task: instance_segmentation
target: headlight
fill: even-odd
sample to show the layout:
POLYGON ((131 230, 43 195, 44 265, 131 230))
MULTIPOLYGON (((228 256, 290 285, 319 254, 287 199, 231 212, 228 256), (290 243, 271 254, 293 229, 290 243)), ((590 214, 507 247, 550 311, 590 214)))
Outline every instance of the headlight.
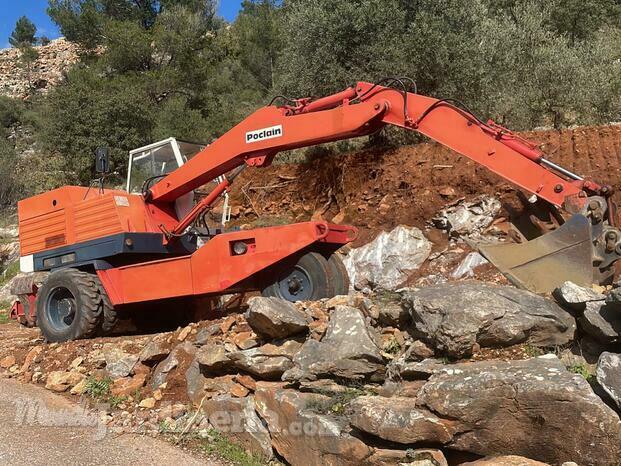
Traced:
POLYGON ((248 247, 246 243, 242 241, 238 241, 238 242, 233 243, 232 249, 234 254, 237 255, 242 255, 246 253, 248 249, 248 247))

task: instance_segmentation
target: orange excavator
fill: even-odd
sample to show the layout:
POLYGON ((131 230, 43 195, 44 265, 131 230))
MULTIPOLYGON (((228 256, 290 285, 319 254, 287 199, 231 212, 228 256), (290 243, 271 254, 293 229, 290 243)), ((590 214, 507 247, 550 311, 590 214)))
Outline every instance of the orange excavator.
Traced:
MULTIPOLYGON (((279 152, 376 133, 388 124, 416 131, 475 161, 543 201, 560 215, 556 230, 521 244, 481 246, 480 251, 518 286, 545 293, 567 280, 586 285, 612 280, 615 262, 621 255, 621 234, 611 188, 585 179, 547 160, 537 146, 491 121, 483 122, 457 100, 432 98, 418 94, 414 82, 406 78, 388 78, 376 83, 361 82, 336 94, 317 99, 276 97, 269 106, 261 108, 209 145, 201 147, 172 139, 131 152, 127 190, 104 189, 102 181, 98 187, 67 186, 18 202, 21 272, 49 272, 41 283, 28 276, 16 282, 14 291, 19 297, 12 314, 24 322, 38 325, 48 341, 63 341, 105 334, 113 328, 121 311, 140 302, 152 304, 175 298, 193 299, 255 290, 290 301, 313 300, 348 293, 349 283, 346 270, 335 251, 356 238, 356 228, 317 221, 247 230, 227 231, 206 228, 205 215, 226 196, 232 182, 244 168, 268 166, 279 152), (199 200, 197 189, 209 185, 212 189, 199 200)), ((108 162, 105 149, 97 153, 98 171, 106 173, 108 162)))

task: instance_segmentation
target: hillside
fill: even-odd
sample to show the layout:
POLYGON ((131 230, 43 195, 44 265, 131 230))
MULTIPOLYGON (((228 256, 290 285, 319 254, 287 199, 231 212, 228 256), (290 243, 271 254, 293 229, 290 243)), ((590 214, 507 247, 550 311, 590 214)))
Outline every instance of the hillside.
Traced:
POLYGON ((62 79, 63 72, 78 61, 78 46, 61 38, 52 41, 47 45, 34 47, 39 56, 29 69, 20 62, 21 52, 16 48, 0 49, 0 95, 13 98, 25 99, 37 92, 45 93, 62 79))

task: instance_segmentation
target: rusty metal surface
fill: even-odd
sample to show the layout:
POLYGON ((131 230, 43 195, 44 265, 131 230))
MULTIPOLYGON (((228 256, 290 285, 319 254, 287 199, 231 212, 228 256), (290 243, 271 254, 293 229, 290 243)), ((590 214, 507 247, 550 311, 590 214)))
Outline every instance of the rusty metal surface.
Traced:
POLYGON ((592 237, 591 224, 588 218, 581 215, 574 215, 562 226, 556 230, 533 240, 520 244, 478 245, 481 254, 493 264, 511 281, 517 286, 538 293, 549 293, 566 281, 570 281, 583 286, 590 286, 594 283, 592 237))

